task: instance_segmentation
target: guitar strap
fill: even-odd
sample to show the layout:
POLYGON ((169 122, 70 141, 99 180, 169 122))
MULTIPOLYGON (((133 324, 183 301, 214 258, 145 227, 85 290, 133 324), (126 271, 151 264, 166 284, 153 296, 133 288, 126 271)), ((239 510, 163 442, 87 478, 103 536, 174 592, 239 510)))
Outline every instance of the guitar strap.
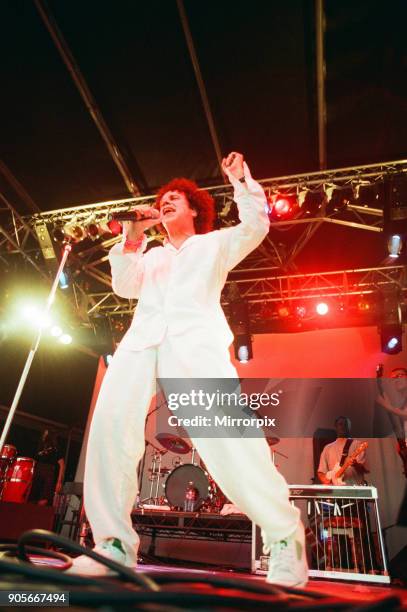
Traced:
POLYGON ((340 467, 342 467, 349 453, 349 450, 353 440, 352 438, 348 438, 345 443, 342 454, 339 464, 340 467))

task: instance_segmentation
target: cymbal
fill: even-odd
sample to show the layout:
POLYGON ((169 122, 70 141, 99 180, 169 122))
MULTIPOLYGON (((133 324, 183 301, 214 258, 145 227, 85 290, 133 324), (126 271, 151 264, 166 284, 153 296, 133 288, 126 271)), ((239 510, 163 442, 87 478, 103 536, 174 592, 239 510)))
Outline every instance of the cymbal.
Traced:
POLYGON ((191 448, 188 443, 181 438, 169 433, 159 433, 156 437, 156 439, 163 447, 172 452, 179 454, 186 454, 190 452, 191 448))
POLYGON ((272 446, 278 444, 280 441, 281 440, 277 437, 266 437, 266 440, 269 446, 272 446))

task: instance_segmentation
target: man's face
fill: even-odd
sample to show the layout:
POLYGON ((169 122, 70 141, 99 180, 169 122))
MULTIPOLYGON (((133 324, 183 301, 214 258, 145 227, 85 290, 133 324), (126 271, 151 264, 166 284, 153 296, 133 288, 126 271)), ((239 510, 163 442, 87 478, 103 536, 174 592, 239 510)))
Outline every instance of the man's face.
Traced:
POLYGON ((401 369, 396 369, 392 371, 390 377, 395 380, 394 385, 394 386, 397 391, 403 391, 407 390, 407 373, 403 370, 405 369, 399 368, 401 369))
POLYGON ((341 417, 336 422, 335 426, 336 432, 338 437, 346 437, 350 434, 350 429, 348 419, 341 417))
POLYGON ((176 227, 176 225, 181 223, 183 225, 189 218, 193 221, 196 216, 196 211, 190 208, 189 203, 184 193, 177 191, 169 191, 164 194, 160 201, 159 208, 160 206, 161 221, 165 228, 169 228, 176 227))

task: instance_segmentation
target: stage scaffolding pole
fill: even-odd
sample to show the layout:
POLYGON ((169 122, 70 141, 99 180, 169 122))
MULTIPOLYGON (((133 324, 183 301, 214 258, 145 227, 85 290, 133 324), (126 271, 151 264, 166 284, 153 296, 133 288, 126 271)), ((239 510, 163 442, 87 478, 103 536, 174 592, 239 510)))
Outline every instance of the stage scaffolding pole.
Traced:
MULTIPOLYGON (((17 388, 10 410, 3 428, 0 440, 0 450, 3 448, 15 413, 17 408, 34 358, 39 346, 42 336, 43 330, 43 326, 41 325, 38 330, 36 337, 33 342, 31 347, 21 376, 17 388)), ((52 286, 47 299, 45 309, 43 313, 45 319, 46 318, 50 310, 54 300, 58 283, 66 263, 69 254, 72 248, 70 243, 65 243, 62 258, 52 286)))
POLYGON ((321 171, 327 169, 327 160, 326 109, 325 83, 326 69, 324 47, 325 21, 324 8, 324 0, 315 0, 316 52, 317 97, 318 119, 318 145, 319 167, 321 171))

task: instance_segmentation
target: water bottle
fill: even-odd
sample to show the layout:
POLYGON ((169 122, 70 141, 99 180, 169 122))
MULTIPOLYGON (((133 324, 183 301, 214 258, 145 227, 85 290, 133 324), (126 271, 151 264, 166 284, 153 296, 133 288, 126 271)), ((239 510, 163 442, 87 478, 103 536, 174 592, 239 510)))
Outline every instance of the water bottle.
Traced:
POLYGON ((185 491, 184 510, 186 512, 192 512, 195 510, 195 506, 199 495, 198 491, 195 487, 193 481, 190 481, 185 491))

